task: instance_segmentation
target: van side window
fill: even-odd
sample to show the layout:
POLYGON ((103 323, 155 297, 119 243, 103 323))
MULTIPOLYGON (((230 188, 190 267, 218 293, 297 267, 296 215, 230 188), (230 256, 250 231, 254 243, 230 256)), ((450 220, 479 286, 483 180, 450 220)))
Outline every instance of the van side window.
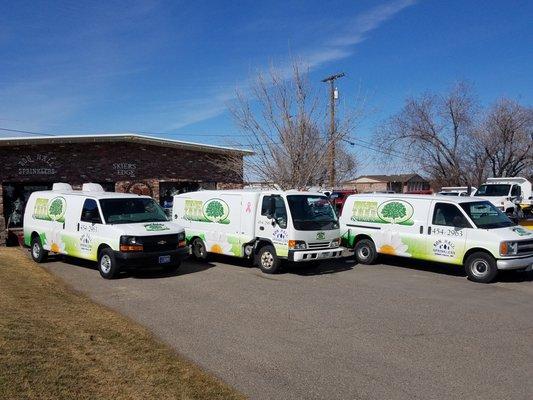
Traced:
POLYGON ((521 187, 518 185, 513 185, 511 192, 511 196, 514 197, 519 197, 521 194, 521 187))
POLYGON ((99 212, 97 202, 93 199, 86 199, 83 206, 81 218, 81 221, 85 222, 96 223, 102 223, 99 212))
POLYGON ((274 218, 278 224, 282 229, 286 229, 287 225, 287 212, 286 208, 285 203, 282 197, 277 195, 273 196, 264 196, 262 201, 261 210, 261 215, 265 216, 269 218, 274 218), (274 199, 275 204, 274 215, 270 215, 270 210, 272 198, 274 199))
POLYGON ((447 203, 436 203, 434 210, 433 219, 432 221, 433 225, 447 226, 461 228, 467 228, 471 227, 468 221, 464 216, 456 205, 447 203))

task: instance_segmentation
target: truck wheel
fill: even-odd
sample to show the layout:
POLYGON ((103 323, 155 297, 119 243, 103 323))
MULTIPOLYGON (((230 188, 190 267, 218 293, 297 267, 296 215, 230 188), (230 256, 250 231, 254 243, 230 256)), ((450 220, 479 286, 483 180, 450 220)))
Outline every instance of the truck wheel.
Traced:
POLYGON ((109 248, 104 248, 100 253, 98 257, 98 269, 102 277, 106 279, 113 279, 118 275, 119 271, 119 267, 116 261, 113 251, 109 248))
POLYGON ((48 251, 44 250, 40 238, 41 237, 35 236, 32 238, 31 245, 31 255, 33 260, 38 263, 41 263, 45 261, 48 255, 48 251))
POLYGON ((496 264, 496 260, 490 255, 486 253, 482 252, 477 252, 470 255, 466 260, 464 266, 469 280, 480 283, 488 283, 494 280, 494 279, 498 273, 498 270, 496 264))
POLYGON ((275 248, 271 245, 262 246, 256 256, 256 263, 264 273, 273 274, 279 271, 280 267, 280 261, 276 254, 275 248))
POLYGON ((195 259, 200 261, 208 259, 207 258, 207 250, 204 241, 200 238, 196 238, 192 241, 191 246, 192 254, 195 259))
POLYGON ((358 263, 363 264, 369 265, 374 263, 377 257, 377 253, 373 241, 369 239, 363 239, 358 241, 357 241, 354 248, 355 254, 356 259, 358 263))

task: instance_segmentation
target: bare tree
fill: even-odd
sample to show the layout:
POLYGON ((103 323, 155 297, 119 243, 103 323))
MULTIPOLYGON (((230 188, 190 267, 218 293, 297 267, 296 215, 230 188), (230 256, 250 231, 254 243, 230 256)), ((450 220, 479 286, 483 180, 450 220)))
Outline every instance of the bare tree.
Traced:
POLYGON ((476 154, 471 152, 476 123, 477 107, 474 101, 469 88, 465 83, 459 83, 449 93, 442 95, 428 93, 418 98, 409 98, 401 111, 380 128, 377 133, 376 142, 385 154, 402 153, 411 162, 413 170, 417 169, 425 172, 436 185, 458 185, 477 184, 479 179, 483 178, 485 165, 485 161, 476 154))
POLYGON ((487 158, 490 173, 496 177, 516 176, 520 174, 524 174, 529 177, 533 171, 533 109, 521 105, 513 100, 501 99, 489 109, 483 121, 478 134, 478 142, 487 158))
MULTIPOLYGON (((330 142, 325 126, 326 116, 325 112, 326 108, 309 84, 308 71, 302 71, 301 63, 293 62, 290 76, 272 68, 268 75, 259 75, 249 94, 238 93, 236 102, 229 108, 242 133, 244 140, 241 144, 247 145, 255 154, 245 159, 245 166, 248 176, 255 180, 274 183, 283 189, 295 188, 300 189, 323 184, 326 176, 326 160, 330 142)), ((355 157, 344 148, 343 141, 352 131, 360 114, 352 111, 338 120, 334 139, 338 148, 336 164, 344 169, 338 175, 339 180, 352 175, 356 166, 355 157)))

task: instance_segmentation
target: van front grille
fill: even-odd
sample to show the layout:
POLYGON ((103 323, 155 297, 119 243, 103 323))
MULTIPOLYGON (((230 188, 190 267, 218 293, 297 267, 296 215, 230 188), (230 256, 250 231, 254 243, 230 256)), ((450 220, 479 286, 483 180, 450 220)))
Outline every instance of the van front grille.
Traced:
POLYGON ((308 248, 311 249, 316 249, 329 248, 329 246, 330 242, 315 242, 311 243, 308 243, 308 248))
POLYGON ((526 240, 524 241, 518 241, 517 252, 517 254, 522 255, 528 254, 529 253, 533 253, 533 240, 526 240))
POLYGON ((149 252, 153 252, 175 250, 178 246, 178 237, 177 233, 172 235, 164 235, 148 236, 144 236, 139 238, 142 242, 144 251, 149 252))

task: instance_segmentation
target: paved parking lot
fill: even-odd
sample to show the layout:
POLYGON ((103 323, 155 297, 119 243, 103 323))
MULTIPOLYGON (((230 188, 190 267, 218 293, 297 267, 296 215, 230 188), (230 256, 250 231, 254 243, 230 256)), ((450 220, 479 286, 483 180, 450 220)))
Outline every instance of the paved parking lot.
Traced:
POLYGON ((187 261, 176 275, 169 275, 156 271, 145 271, 126 275, 115 281, 104 281, 89 264, 50 262, 43 265, 79 291, 143 324, 178 351, 254 399, 531 399, 533 395, 533 275, 529 273, 506 273, 498 283, 486 285, 472 283, 452 267, 428 265, 411 261, 385 260, 389 265, 361 266, 348 261, 335 262, 317 267, 299 266, 283 274, 270 276, 223 258, 204 264, 187 261))

